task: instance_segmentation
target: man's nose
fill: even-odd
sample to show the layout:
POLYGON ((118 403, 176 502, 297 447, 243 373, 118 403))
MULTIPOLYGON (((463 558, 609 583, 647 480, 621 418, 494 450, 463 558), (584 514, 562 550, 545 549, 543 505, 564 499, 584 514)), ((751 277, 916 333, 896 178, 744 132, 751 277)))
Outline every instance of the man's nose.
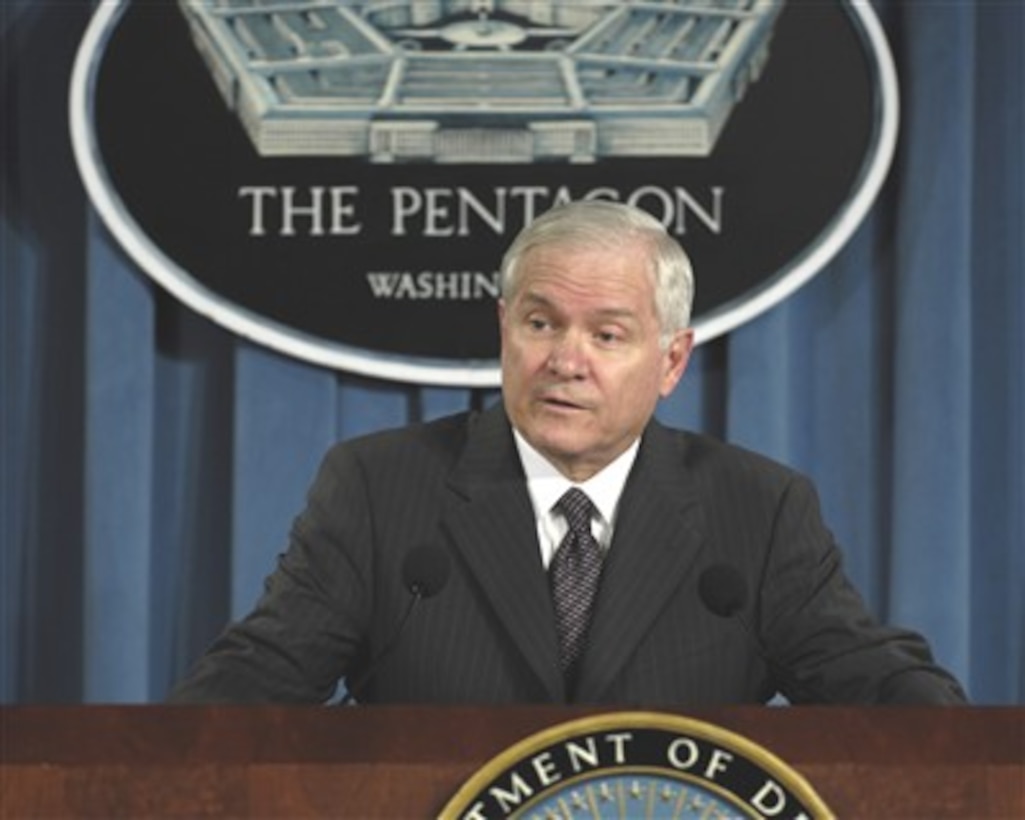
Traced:
POLYGON ((580 334, 570 332, 561 335, 554 344, 549 355, 547 364, 549 369, 552 373, 564 378, 579 378, 587 372, 587 360, 585 347, 580 334))

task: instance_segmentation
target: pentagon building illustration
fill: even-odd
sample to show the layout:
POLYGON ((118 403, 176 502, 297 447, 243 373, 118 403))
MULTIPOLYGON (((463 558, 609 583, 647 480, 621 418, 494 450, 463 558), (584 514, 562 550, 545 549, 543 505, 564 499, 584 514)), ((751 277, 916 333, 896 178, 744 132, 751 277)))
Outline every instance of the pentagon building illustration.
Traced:
POLYGON ((668 0, 664 2, 595 2, 591 0, 375 0, 180 0, 194 40, 219 90, 261 156, 363 156, 373 162, 526 163, 540 161, 591 162, 606 157, 705 156, 711 153, 728 117, 767 63, 774 24, 784 0, 668 0))

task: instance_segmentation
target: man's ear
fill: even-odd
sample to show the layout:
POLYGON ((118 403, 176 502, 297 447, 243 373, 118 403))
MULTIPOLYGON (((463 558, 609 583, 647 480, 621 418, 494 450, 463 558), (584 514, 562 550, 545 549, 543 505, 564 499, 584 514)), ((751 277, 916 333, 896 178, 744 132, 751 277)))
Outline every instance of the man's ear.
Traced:
POLYGON ((664 398, 671 394, 682 377, 688 365, 694 342, 694 331, 690 328, 676 332, 669 344, 664 354, 664 370, 659 394, 664 398))

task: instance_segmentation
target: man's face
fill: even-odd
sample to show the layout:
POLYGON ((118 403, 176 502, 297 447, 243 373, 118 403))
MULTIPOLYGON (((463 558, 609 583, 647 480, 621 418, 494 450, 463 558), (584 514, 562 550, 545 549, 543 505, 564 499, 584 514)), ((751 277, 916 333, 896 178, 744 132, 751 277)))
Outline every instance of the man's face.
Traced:
POLYGON ((669 395, 682 375, 692 346, 692 332, 679 331, 665 350, 659 346, 660 328, 655 310, 654 284, 642 246, 634 244, 613 251, 575 246, 544 246, 533 249, 520 259, 517 289, 508 303, 500 302, 501 354, 504 402, 512 423, 528 441, 573 481, 585 481, 621 454, 640 434, 653 413, 659 397, 669 395))

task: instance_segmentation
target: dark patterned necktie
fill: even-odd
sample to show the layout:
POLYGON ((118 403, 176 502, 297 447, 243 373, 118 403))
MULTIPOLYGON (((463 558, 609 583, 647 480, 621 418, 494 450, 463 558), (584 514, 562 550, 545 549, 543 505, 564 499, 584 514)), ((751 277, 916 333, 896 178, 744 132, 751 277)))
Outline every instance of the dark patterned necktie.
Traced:
POLYGON ((578 488, 570 488, 554 506, 567 520, 569 529, 553 557, 549 572, 549 577, 556 616, 556 626, 559 644, 561 666, 568 683, 573 685, 575 666, 583 650, 592 606, 597 590, 602 567, 602 556, 600 548, 591 531, 591 521, 596 511, 591 499, 578 488))

